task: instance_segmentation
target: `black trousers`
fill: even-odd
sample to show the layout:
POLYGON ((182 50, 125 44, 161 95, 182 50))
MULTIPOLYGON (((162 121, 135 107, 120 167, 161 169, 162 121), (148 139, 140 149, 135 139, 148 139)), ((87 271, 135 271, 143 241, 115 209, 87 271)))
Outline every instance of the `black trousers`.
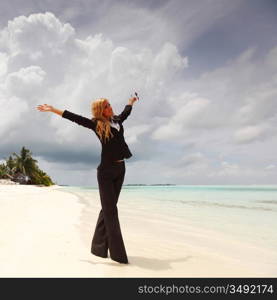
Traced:
POLYGON ((108 257, 108 248, 112 259, 120 263, 128 263, 127 255, 122 236, 118 214, 117 203, 125 175, 125 161, 121 162, 114 162, 110 165, 106 167, 97 168, 97 177, 99 189, 102 210, 101 208, 97 222, 91 245, 91 253, 101 257, 108 257))

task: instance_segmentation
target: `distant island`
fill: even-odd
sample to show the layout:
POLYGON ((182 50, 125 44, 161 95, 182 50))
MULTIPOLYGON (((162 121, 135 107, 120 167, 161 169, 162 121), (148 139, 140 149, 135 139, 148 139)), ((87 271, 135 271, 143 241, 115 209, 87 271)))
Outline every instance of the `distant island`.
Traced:
POLYGON ((166 186, 164 185, 169 186, 174 186, 177 184, 171 184, 167 183, 165 184, 122 184, 125 186, 166 186))
POLYGON ((31 151, 23 146, 20 152, 20 154, 14 153, 7 158, 5 163, 0 164, 0 180, 6 182, 8 181, 12 183, 47 186, 55 185, 56 183, 53 182, 49 175, 42 171, 37 164, 37 160, 32 157, 31 151))

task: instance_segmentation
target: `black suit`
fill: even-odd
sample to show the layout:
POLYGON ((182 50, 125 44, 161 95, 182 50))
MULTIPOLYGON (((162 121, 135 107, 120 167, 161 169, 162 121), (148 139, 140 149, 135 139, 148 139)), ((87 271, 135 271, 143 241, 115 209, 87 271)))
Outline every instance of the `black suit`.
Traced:
POLYGON ((64 111, 62 117, 70 120, 80 125, 88 128, 93 130, 97 136, 100 141, 102 146, 101 157, 101 161, 98 168, 102 168, 110 165, 113 161, 117 160, 121 160, 125 158, 131 158, 132 154, 128 146, 125 141, 124 136, 124 129, 122 124, 124 120, 126 120, 130 113, 132 109, 132 105, 126 105, 124 109, 120 115, 115 115, 113 118, 114 122, 116 122, 121 126, 119 131, 113 127, 111 127, 111 130, 114 136, 114 137, 109 139, 109 141, 105 143, 101 141, 96 131, 96 126, 97 122, 96 119, 89 119, 85 117, 75 114, 67 110, 64 111))
POLYGON ((73 113, 67 110, 63 112, 62 117, 66 118, 80 125, 88 128, 94 131, 102 144, 101 161, 97 168, 97 177, 102 208, 99 214, 94 234, 91 245, 91 253, 101 257, 107 257, 107 253, 109 248, 111 258, 121 263, 128 263, 128 260, 121 232, 118 215, 117 204, 119 196, 125 175, 125 162, 115 162, 115 160, 121 160, 125 158, 130 158, 132 155, 124 138, 124 129, 122 123, 129 115, 132 109, 132 105, 126 105, 122 113, 117 116, 113 116, 113 121, 118 123, 121 126, 119 131, 115 128, 111 126, 111 130, 114 136, 110 140, 105 143, 101 141, 96 131, 97 119, 90 119, 73 113))

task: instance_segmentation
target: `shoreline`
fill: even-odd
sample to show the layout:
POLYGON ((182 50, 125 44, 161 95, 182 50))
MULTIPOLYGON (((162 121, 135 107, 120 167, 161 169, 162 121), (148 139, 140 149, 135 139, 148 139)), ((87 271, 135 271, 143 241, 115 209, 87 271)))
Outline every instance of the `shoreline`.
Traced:
MULTIPOLYGON (((195 261, 190 264, 197 264, 197 260, 207 256, 207 261, 203 261, 203 267, 207 269, 209 262, 213 261, 214 263, 210 270, 204 270, 199 266, 199 268, 192 267, 187 269, 185 263, 170 270, 171 266, 160 277, 172 276, 219 277, 226 277, 230 276, 238 277, 242 276, 251 277, 266 277, 268 273, 275 277, 274 269, 273 265, 270 271, 264 264, 266 257, 273 257, 275 252, 270 249, 244 241, 233 236, 212 229, 200 228, 189 222, 178 223, 176 218, 172 218, 168 215, 164 215, 153 211, 147 212, 147 209, 143 211, 139 210, 138 207, 131 206, 128 199, 124 200, 125 196, 121 194, 122 198, 118 205, 123 236, 129 258, 132 253, 141 254, 139 241, 143 245, 145 240, 147 240, 151 249, 146 251, 152 254, 153 262, 157 258, 155 254, 164 252, 165 257, 177 256, 182 256, 186 249, 190 249, 192 255, 190 259, 195 261), (257 255, 264 260, 259 265, 256 259, 257 255), (169 245, 168 249, 161 250, 161 245, 165 244, 169 245), (133 242, 135 235, 138 242, 133 242), (142 228, 141 224, 145 224, 142 228), (184 251, 180 251, 183 247, 184 251)), ((67 191, 63 190, 77 196, 84 205, 82 212, 81 220, 83 223, 83 228, 87 227, 87 235, 84 229, 82 233, 88 245, 92 237, 91 233, 94 228, 95 224, 91 219, 97 220, 98 213, 101 208, 99 194, 97 190, 93 190, 93 202, 84 195, 72 190, 67 191)))
POLYGON ((274 263, 266 269, 262 269, 255 258, 265 254, 262 249, 234 240, 210 230, 205 230, 183 223, 172 223, 173 219, 160 217, 156 218, 151 210, 144 214, 134 210, 132 206, 119 203, 119 215, 122 232, 130 264, 124 266, 108 258, 104 259, 91 254, 90 249, 91 240, 100 208, 100 203, 97 192, 90 194, 88 199, 69 191, 62 190, 59 185, 50 186, 50 189, 44 189, 34 185, 0 185, 1 198, 0 203, 0 232, 1 236, 0 251, 0 277, 270 277, 274 277, 274 263), (236 256, 230 255, 237 250, 236 256))

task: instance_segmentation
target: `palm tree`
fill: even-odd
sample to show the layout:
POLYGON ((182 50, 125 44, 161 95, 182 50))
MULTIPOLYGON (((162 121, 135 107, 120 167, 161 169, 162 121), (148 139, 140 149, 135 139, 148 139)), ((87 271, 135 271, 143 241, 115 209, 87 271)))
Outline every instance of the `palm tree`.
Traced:
POLYGON ((34 173, 37 173, 37 164, 36 166, 37 160, 33 159, 31 155, 32 155, 31 151, 27 149, 23 146, 21 150, 20 155, 14 152, 13 154, 16 158, 15 159, 15 164, 16 172, 19 172, 27 176, 31 176, 36 174, 34 173))
POLYGON ((8 177, 14 181, 20 182, 22 184, 40 184, 48 186, 54 184, 50 177, 38 167, 37 163, 38 161, 32 158, 32 154, 30 150, 26 149, 23 145, 19 155, 15 151, 12 155, 16 157, 9 156, 6 160, 6 164, 0 164, 0 178, 8 177))

